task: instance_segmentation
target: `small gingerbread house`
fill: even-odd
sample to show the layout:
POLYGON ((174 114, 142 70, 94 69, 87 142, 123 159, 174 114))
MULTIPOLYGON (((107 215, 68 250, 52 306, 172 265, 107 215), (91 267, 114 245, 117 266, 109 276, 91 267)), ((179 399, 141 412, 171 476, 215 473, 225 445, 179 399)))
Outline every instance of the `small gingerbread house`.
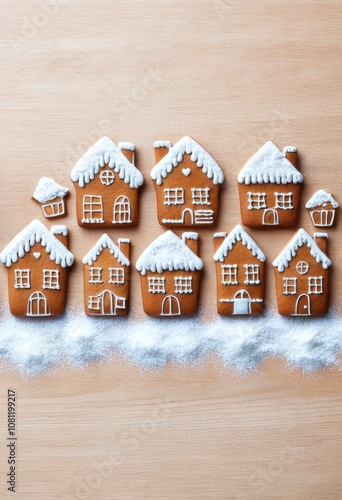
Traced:
POLYGON ((241 215, 243 224, 249 227, 265 227, 270 226, 274 227, 291 226, 296 223, 298 216, 301 186, 303 181, 303 176, 297 169, 297 148, 289 146, 284 148, 284 152, 280 151, 276 145, 269 141, 248 161, 239 173, 238 182, 241 215))
POLYGON ((308 209, 313 225, 317 227, 328 227, 333 225, 335 217, 336 210, 339 206, 337 202, 330 193, 320 189, 310 198, 306 204, 306 208, 308 209))
POLYGON ((158 219, 159 223, 164 226, 206 226, 214 224, 217 218, 219 203, 219 194, 220 186, 224 180, 223 172, 214 159, 195 141, 189 137, 184 137, 173 146, 168 141, 158 141, 154 143, 156 164, 152 170, 151 175, 156 190, 158 219))
POLYGON ((65 215, 65 203, 64 199, 69 192, 69 190, 57 183, 54 179, 46 177, 42 177, 39 181, 37 186, 32 196, 33 199, 39 203, 42 209, 43 213, 46 218, 51 218, 65 215))
POLYGON ((143 183, 143 176, 134 165, 134 144, 128 143, 119 143, 118 148, 109 137, 104 137, 93 145, 77 163, 71 173, 71 178, 74 183, 76 192, 76 203, 78 224, 83 227, 93 228, 104 227, 121 227, 137 225, 138 220, 138 189, 143 183))
POLYGON ((214 236, 214 245, 215 251, 214 258, 216 270, 217 290, 217 308, 218 314, 225 315, 257 315, 263 312, 265 264, 266 258, 264 254, 255 242, 239 223, 228 235, 225 233, 216 233, 214 236))
POLYGON ((7 246, 0 255, 1 262, 6 265, 8 272, 9 305, 12 314, 16 316, 39 317, 45 317, 62 314, 65 308, 67 287, 68 270, 74 261, 74 255, 67 249, 68 237, 67 227, 63 226, 52 226, 50 231, 38 220, 34 220, 17 235, 7 246))
POLYGON ((328 309, 329 289, 329 270, 331 262, 326 253, 327 240, 328 236, 326 233, 314 233, 314 240, 302 227, 293 237, 274 261, 273 265, 275 269, 278 309, 280 314, 290 316, 318 316, 326 314, 328 309))
POLYGON ((146 314, 153 316, 169 316, 192 315, 197 311, 200 278, 203 262, 198 256, 198 233, 183 233, 182 240, 170 230, 158 237, 141 255, 136 262, 136 269, 140 272, 143 307, 146 314))
POLYGON ((122 238, 118 239, 118 247, 107 234, 103 234, 91 250, 83 257, 84 291, 84 304, 86 314, 90 315, 113 316, 126 315, 128 311, 129 289, 129 285, 130 281, 129 277, 130 263, 129 259, 130 249, 130 240, 122 238))

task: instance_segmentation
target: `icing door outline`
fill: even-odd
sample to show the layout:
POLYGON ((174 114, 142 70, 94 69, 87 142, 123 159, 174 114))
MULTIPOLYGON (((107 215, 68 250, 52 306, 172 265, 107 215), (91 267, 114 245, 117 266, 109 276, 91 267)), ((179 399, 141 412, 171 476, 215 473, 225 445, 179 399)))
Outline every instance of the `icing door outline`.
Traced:
POLYGON ((37 291, 37 292, 32 293, 30 297, 29 298, 27 312, 27 316, 50 316, 50 311, 47 302, 46 296, 41 292, 37 291))
POLYGON ((189 214, 190 216, 190 222, 188 223, 193 224, 194 222, 194 215, 193 211, 189 208, 185 208, 182 213, 182 223, 185 224, 186 224, 186 214, 189 214))
POLYGON ((263 213, 263 217, 262 222, 263 225, 279 225, 279 217, 278 212, 274 209, 270 208, 272 209, 265 209, 263 213))
POLYGON ((295 310, 294 316, 304 316, 311 315, 311 300, 308 294, 301 294, 297 299, 296 301, 295 310))
POLYGON ((163 299, 161 312, 161 316, 168 316, 181 315, 181 310, 180 303, 178 299, 178 298, 173 295, 169 295, 163 299))
POLYGON ((233 302, 234 304, 233 315, 244 314, 251 314, 251 298, 249 294, 246 290, 242 289, 235 293, 233 302))

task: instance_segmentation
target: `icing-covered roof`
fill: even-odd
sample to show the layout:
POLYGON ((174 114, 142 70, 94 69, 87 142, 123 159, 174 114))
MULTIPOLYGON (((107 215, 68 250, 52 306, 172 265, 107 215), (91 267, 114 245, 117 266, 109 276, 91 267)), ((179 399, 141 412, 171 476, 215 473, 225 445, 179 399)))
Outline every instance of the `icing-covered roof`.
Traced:
POLYGON ((300 183, 303 181, 303 176, 292 164, 286 157, 284 153, 272 142, 268 140, 243 167, 238 176, 238 183, 252 184, 273 183, 279 184, 300 183))
POLYGON ((277 268, 279 272, 283 272, 289 265, 289 264, 296 255, 299 247, 306 245, 310 250, 310 254, 315 258, 317 262, 322 264, 323 268, 326 269, 331 266, 331 262, 324 252, 322 252, 312 237, 301 227, 289 242, 278 256, 273 262, 273 266, 277 268))
POLYGON ((265 262, 266 258, 264 254, 255 242, 240 224, 237 224, 233 229, 228 235, 227 237, 225 233, 218 233, 214 234, 214 238, 219 238, 226 237, 214 255, 214 261, 223 262, 225 257, 229 254, 235 244, 239 241, 251 251, 252 255, 258 258, 261 262, 265 262))
POLYGON ((339 205, 332 195, 321 189, 317 191, 316 191, 313 196, 309 199, 305 206, 307 207, 305 208, 313 208, 318 207, 323 205, 323 203, 330 203, 334 209, 339 207, 339 205))
POLYGON ((59 197, 63 198, 69 191, 68 189, 64 187, 57 183, 54 179, 47 177, 42 177, 39 181, 35 190, 32 196, 36 200, 41 203, 45 203, 53 200, 59 197))
POLYGON ((21 258, 25 256, 36 243, 40 243, 47 253, 50 254, 50 259, 60 265, 64 268, 72 265, 74 261, 74 255, 49 231, 43 223, 38 220, 34 220, 27 226, 16 236, 12 240, 1 253, 0 259, 7 267, 11 267, 12 263, 16 263, 21 258))
MULTIPOLYGON (((158 185, 162 185, 163 181, 173 170, 176 167, 181 163, 185 154, 191 154, 191 160, 196 163, 199 168, 206 174, 208 178, 212 180, 214 184, 222 184, 224 180, 224 176, 223 172, 215 160, 210 155, 207 151, 189 136, 185 136, 177 142, 174 146, 170 147, 169 151, 153 168, 151 172, 152 179, 155 180, 158 185)), ((167 146, 167 141, 158 141, 154 143, 155 147, 167 146)))
MULTIPOLYGON (((78 182, 79 186, 83 188, 86 184, 90 183, 99 172, 101 168, 107 165, 119 174, 120 179, 121 179, 132 188, 139 188, 143 183, 143 177, 140 171, 131 163, 128 160, 122 152, 109 137, 103 137, 96 142, 78 161, 71 172, 71 178, 73 182, 78 182)), ((130 150, 133 146, 130 142, 130 150)))
MULTIPOLYGON (((118 260, 121 265, 128 266, 130 265, 130 262, 120 249, 105 232, 101 237, 88 253, 83 257, 82 262, 85 264, 92 265, 105 248, 109 249, 111 254, 118 260)), ((120 240, 125 243, 129 243, 131 240, 124 240, 120 240)))
POLYGON ((165 270, 171 271, 176 270, 194 271, 203 269, 203 261, 187 246, 187 244, 170 230, 160 236, 147 247, 145 251, 141 254, 136 263, 136 269, 144 275, 149 271, 161 273, 165 270))

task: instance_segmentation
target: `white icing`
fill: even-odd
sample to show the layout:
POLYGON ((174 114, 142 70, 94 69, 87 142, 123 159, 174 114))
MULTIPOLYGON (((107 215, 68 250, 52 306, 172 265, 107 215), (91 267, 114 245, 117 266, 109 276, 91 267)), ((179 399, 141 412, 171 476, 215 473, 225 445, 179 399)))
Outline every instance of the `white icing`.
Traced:
POLYGON ((170 148, 172 147, 172 143, 169 141, 155 141, 153 145, 154 148, 170 148))
POLYGON ((297 232, 283 250, 273 262, 273 266, 278 268, 278 272, 283 272, 289 265, 289 264, 296 255, 299 247, 303 246, 304 244, 310 249, 310 253, 316 260, 316 262, 321 263, 324 269, 330 268, 331 263, 330 259, 320 250, 317 244, 311 236, 302 228, 297 231, 297 232))
POLYGON ((188 239, 194 240, 198 240, 198 233, 194 232, 183 232, 182 237, 182 239, 184 242, 188 239))
POLYGON ((313 233, 314 238, 328 238, 328 233, 316 232, 313 233))
POLYGON ((129 266, 130 262, 128 259, 119 248, 105 232, 101 237, 88 253, 84 256, 82 260, 83 264, 92 265, 105 248, 109 248, 110 252, 119 262, 121 264, 125 266, 129 266))
POLYGON ((41 255, 41 253, 39 252, 33 252, 33 256, 38 260, 40 259, 41 255))
POLYGON ((125 183, 130 185, 131 188, 139 188, 143 183, 143 177, 139 170, 131 163, 127 159, 120 149, 116 147, 115 143, 107 137, 103 137, 94 144, 79 160, 71 172, 71 178, 73 182, 78 182, 80 187, 83 187, 94 179, 95 175, 99 173, 100 169, 106 165, 113 169, 125 183))
MULTIPOLYGON (((218 262, 223 262, 235 244, 239 241, 251 251, 252 255, 258 258, 261 262, 265 262, 266 258, 265 254, 261 250, 254 241, 239 223, 233 229, 228 235, 217 250, 214 255, 214 261, 218 262)), ((216 233, 219 234, 225 234, 223 233, 216 233)))
POLYGON ((269 141, 261 147, 243 167, 238 176, 238 182, 248 184, 257 184, 269 183, 284 184, 293 183, 295 184, 303 182, 303 176, 292 164, 285 156, 285 154, 279 150, 277 146, 270 141, 269 141))
POLYGON ((318 207, 323 205, 323 203, 330 203, 334 209, 339 207, 339 205, 332 195, 321 189, 314 193, 314 194, 308 201, 305 206, 310 209, 311 208, 313 208, 318 207))
POLYGON ((283 152, 286 154, 288 152, 296 153, 298 152, 298 148, 294 146, 286 146, 283 148, 283 152))
POLYGON ((118 147, 121 150, 135 151, 135 145, 133 143, 127 142, 119 142, 118 147))
POLYGON ((226 238, 227 234, 226 232, 219 232, 215 233, 213 237, 214 239, 218 238, 223 239, 221 238, 226 238))
POLYGON ((130 239, 126 238, 119 238, 118 241, 119 245, 121 243, 128 243, 128 244, 130 243, 130 239))
POLYGON ((42 177, 39 181, 37 186, 32 196, 36 200, 41 203, 45 203, 49 201, 53 200, 59 197, 62 198, 69 192, 69 190, 57 183, 54 179, 46 177, 42 177))
POLYGON ((145 275, 147 271, 162 273, 165 269, 170 271, 177 270, 194 271, 203 269, 203 261, 179 238, 171 231, 167 231, 150 244, 137 260, 136 264, 136 268, 143 275, 145 275))
POLYGON ((186 154, 191 154, 191 160, 206 174, 208 178, 212 180, 215 185, 224 183, 224 176, 222 170, 213 158, 198 143, 188 136, 185 136, 169 149, 169 151, 154 167, 151 172, 152 179, 155 180, 158 185, 162 185, 163 179, 167 177, 169 173, 183 161, 183 156, 186 154))
POLYGON ((68 230, 66 226, 64 225, 53 225, 50 230, 50 232, 54 235, 60 235, 67 236, 68 234, 68 230))
POLYGON ((191 174, 191 169, 189 168, 183 168, 182 171, 183 175, 187 177, 191 174))
POLYGON ((31 249, 31 247, 38 243, 43 247, 45 247, 45 251, 50 255, 50 259, 60 265, 64 268, 73 264, 74 260, 74 256, 39 220, 34 220, 27 226, 15 237, 12 240, 1 253, 0 259, 7 267, 11 267, 12 263, 17 263, 19 258, 23 258, 31 249))

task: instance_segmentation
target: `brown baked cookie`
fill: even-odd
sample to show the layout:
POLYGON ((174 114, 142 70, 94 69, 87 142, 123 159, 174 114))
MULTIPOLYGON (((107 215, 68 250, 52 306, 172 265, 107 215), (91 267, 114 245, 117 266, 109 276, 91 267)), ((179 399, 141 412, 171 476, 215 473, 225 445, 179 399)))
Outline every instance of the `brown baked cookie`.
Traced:
POLYGON ((123 227, 136 225, 138 221, 138 191, 143 182, 143 177, 139 170, 134 166, 134 144, 128 143, 119 143, 118 148, 109 137, 103 137, 92 146, 77 163, 71 173, 71 178, 74 183, 76 194, 77 221, 80 226, 89 228, 110 227, 123 227))
POLYGON ((32 198, 39 203, 42 209, 43 213, 46 218, 60 217, 65 215, 66 211, 65 206, 65 198, 69 192, 69 190, 57 183, 54 179, 46 177, 42 177, 39 181, 33 194, 32 198))
POLYGON ((107 234, 103 234, 94 246, 83 258, 84 290, 84 305, 86 314, 90 315, 107 316, 119 316, 126 315, 128 311, 130 276, 130 240, 122 238, 118 240, 118 247, 107 234))
POLYGON ((156 239, 141 255, 136 262, 136 269, 140 272, 143 307, 145 313, 151 316, 181 316, 193 315, 197 311, 200 279, 203 266, 203 262, 198 256, 198 233, 183 233, 182 240, 171 231, 167 231, 156 239))
POLYGON ((328 236, 326 233, 314 233, 314 240, 302 227, 293 237, 274 261, 273 265, 275 269, 278 310, 281 315, 290 316, 318 316, 326 314, 328 309, 329 293, 329 270, 331 262, 326 253, 327 240, 328 236))
POLYGON ((217 313, 223 315, 258 315, 263 312, 265 281, 265 264, 266 258, 264 254, 242 226, 238 224, 234 228, 228 235, 225 233, 216 233, 214 236, 214 247, 215 251, 214 258, 216 270, 217 290, 217 313))
POLYGON ((314 226, 319 227, 328 227, 333 225, 335 218, 336 210, 339 206, 339 205, 332 195, 321 189, 320 189, 310 198, 306 204, 306 208, 307 208, 310 214, 311 220, 314 226))
POLYGON ((2 252, 0 258, 2 263, 6 265, 8 272, 8 285, 9 305, 12 314, 16 316, 39 317, 47 317, 55 315, 61 315, 65 309, 66 299, 68 274, 69 268, 74 262, 74 255, 67 249, 68 241, 68 232, 66 226, 52 226, 50 231, 38 220, 34 220, 15 237, 2 252))
POLYGON ((161 225, 178 227, 193 226, 206 226, 215 224, 218 215, 220 186, 224 180, 223 172, 214 159, 195 141, 186 135, 173 146, 168 141, 158 141, 154 143, 156 164, 152 170, 151 174, 156 192, 158 220, 161 225))
POLYGON ((240 172, 238 178, 238 185, 240 201, 240 209, 243 224, 249 227, 283 227, 295 225, 298 217, 301 187, 303 176, 297 169, 297 148, 289 146, 284 148, 283 153, 270 140, 247 162, 240 172))

